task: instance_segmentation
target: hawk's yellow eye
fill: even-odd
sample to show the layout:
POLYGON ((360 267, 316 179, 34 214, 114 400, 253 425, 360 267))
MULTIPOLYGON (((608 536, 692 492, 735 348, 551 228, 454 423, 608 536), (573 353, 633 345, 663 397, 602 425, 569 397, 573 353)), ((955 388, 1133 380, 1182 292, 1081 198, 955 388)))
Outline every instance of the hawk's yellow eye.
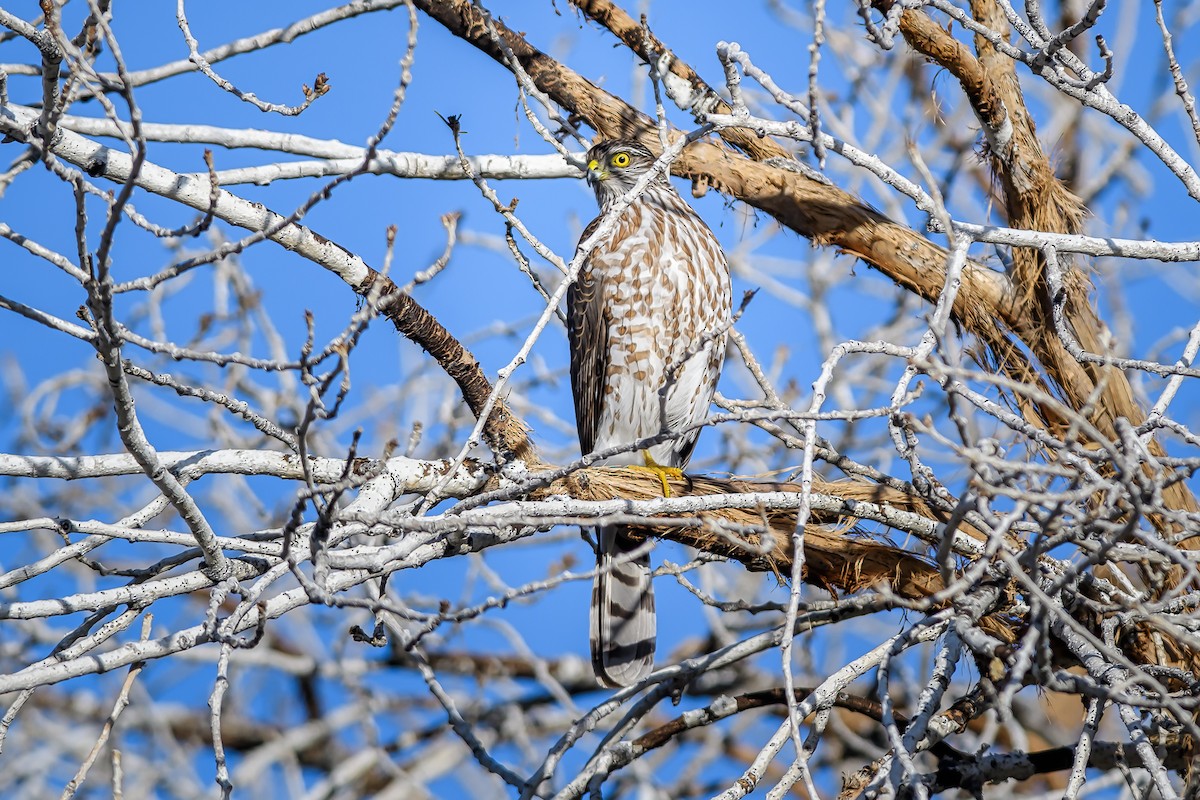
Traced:
POLYGON ((624 152, 619 152, 612 156, 610 163, 616 167, 627 167, 630 163, 630 157, 628 153, 624 152))

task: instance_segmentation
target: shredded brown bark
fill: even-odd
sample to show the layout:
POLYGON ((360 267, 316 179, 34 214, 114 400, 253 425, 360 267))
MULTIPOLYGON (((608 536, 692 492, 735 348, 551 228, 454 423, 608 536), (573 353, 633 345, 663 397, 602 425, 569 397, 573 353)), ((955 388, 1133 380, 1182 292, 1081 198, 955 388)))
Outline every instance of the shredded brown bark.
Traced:
MULTIPOLYGON (((364 282, 353 288, 361 296, 378 295, 382 311, 400 333, 426 350, 458 385, 466 402, 477 418, 481 417, 493 387, 475 357, 436 318, 410 296, 402 291, 389 279, 372 270, 364 282)), ((537 462, 537 455, 526 425, 508 407, 503 398, 497 398, 483 428, 483 436, 488 445, 502 458, 513 457, 531 463, 537 462)))

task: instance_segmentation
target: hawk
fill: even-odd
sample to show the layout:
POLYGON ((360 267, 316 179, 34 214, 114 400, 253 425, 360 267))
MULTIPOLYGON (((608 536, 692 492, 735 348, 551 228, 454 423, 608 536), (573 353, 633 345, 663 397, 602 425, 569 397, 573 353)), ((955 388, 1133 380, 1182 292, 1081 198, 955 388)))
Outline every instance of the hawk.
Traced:
MULTIPOLYGON (((684 430, 706 418, 722 366, 731 316, 731 290, 728 263, 715 235, 673 188, 665 174, 658 175, 620 214, 611 233, 590 251, 566 297, 572 391, 582 454, 633 443, 669 430, 674 436, 644 449, 605 457, 603 465, 633 465, 658 471, 667 495, 666 474, 679 474, 692 453, 700 429, 684 430)), ((598 680, 610 688, 636 683, 653 669, 656 623, 648 553, 629 555, 639 544, 622 525, 598 528, 598 571, 594 581, 590 618, 590 641, 593 666, 598 680)), ((605 212, 653 166, 655 154, 635 141, 615 140, 595 144, 587 153, 587 177, 602 212, 583 232, 586 240, 603 220, 605 212)))

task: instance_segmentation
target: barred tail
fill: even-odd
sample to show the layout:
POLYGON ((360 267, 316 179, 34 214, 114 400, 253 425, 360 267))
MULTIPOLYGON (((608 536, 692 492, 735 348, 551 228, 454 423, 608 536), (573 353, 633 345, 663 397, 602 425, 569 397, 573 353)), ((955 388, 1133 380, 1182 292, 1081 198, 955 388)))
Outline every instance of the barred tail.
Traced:
POLYGON ((598 529, 598 564, 601 570, 594 580, 591 613, 590 641, 593 667, 598 680, 607 687, 622 687, 636 683, 652 671, 655 651, 656 619, 649 554, 645 553, 632 559, 621 557, 638 546, 618 525, 598 529))

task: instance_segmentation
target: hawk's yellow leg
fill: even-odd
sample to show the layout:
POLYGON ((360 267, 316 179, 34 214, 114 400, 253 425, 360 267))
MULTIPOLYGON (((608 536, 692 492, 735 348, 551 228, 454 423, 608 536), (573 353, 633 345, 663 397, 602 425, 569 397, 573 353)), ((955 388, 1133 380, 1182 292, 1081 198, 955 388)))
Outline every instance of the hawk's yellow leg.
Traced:
POLYGON ((656 474, 662 486, 664 499, 672 496, 667 480, 668 476, 679 479, 685 477, 682 469, 660 465, 653 459, 648 450, 643 450, 642 453, 645 466, 632 465, 628 468, 632 469, 648 471, 656 474))

